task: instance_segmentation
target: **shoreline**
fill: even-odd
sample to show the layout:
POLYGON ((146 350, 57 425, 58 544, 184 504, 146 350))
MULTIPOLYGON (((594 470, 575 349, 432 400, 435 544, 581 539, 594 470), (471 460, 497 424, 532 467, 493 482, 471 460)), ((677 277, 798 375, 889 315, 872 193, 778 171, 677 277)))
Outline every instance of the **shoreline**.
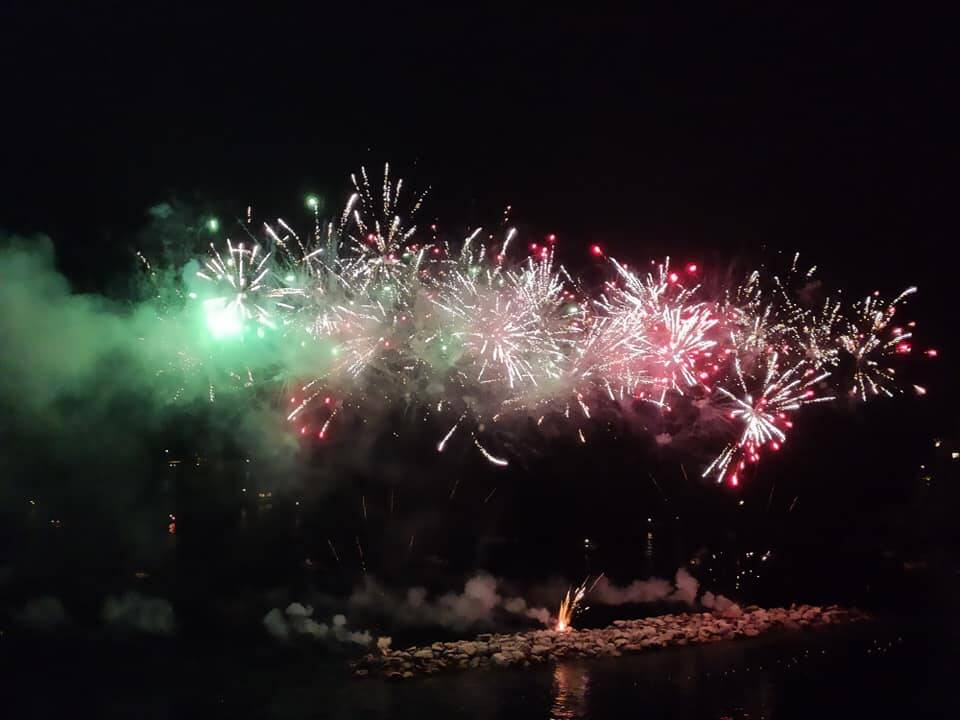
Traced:
POLYGON ((393 680, 409 679, 416 676, 486 667, 529 667, 566 658, 615 657, 663 648, 733 640, 742 637, 751 638, 776 629, 798 630, 867 620, 870 616, 856 609, 837 606, 792 605, 788 608, 763 608, 752 606, 742 609, 735 604, 721 612, 699 612, 661 615, 635 620, 618 620, 604 628, 561 631, 546 629, 510 634, 482 633, 472 640, 442 642, 396 650, 387 648, 363 656, 349 665, 355 678, 381 677, 393 680))

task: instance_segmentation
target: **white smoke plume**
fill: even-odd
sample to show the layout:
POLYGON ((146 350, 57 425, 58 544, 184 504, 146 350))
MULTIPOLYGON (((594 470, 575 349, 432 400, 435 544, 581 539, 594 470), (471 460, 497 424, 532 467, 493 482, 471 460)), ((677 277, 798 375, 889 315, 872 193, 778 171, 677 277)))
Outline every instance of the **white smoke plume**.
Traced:
POLYGON ((521 597, 514 597, 505 601, 503 605, 504 609, 511 613, 521 615, 538 621, 545 625, 550 625, 551 617, 550 611, 543 607, 535 608, 528 607, 525 599, 521 597))
POLYGON ((708 591, 703 594, 700 602, 705 608, 722 612, 726 610, 735 604, 732 600, 721 594, 716 594, 708 591))
POLYGON ((591 600, 600 604, 613 605, 620 605, 628 603, 645 603, 663 601, 676 601, 694 605, 699 587, 699 582, 684 567, 677 570, 673 582, 662 578, 651 578, 647 580, 636 580, 626 586, 615 586, 605 576, 599 580, 590 595, 591 600))
POLYGON ((492 625, 499 611, 536 620, 545 625, 550 623, 550 612, 545 608, 530 608, 522 597, 503 597, 498 591, 500 583, 496 577, 484 572, 480 572, 467 580, 461 593, 446 593, 430 600, 428 590, 422 587, 413 587, 401 595, 381 587, 372 577, 367 577, 364 585, 353 592, 348 601, 351 608, 359 611, 379 613, 390 617, 400 625, 413 626, 426 626, 437 625, 461 631, 476 625, 492 625))
POLYGON ((100 617, 106 625, 156 635, 170 635, 175 629, 174 611, 170 602, 164 598, 144 596, 136 591, 129 591, 118 597, 110 596, 106 599, 100 617))
POLYGON ((44 595, 27 601, 22 609, 14 615, 14 620, 20 625, 32 629, 40 629, 44 630, 51 629, 66 623, 68 619, 64 608, 60 600, 54 596, 44 595))
POLYGON ((604 576, 597 583, 591 594, 591 600, 600 604, 613 605, 620 605, 628 603, 644 603, 664 600, 673 591, 673 585, 670 581, 660 578, 652 578, 648 580, 636 580, 623 587, 615 586, 604 576))
POLYGON ((326 640, 344 644, 354 644, 368 647, 374 640, 369 631, 353 631, 348 628, 346 616, 339 614, 332 616, 330 624, 315 621, 312 617, 314 611, 312 606, 293 602, 283 612, 278 608, 271 609, 263 618, 263 623, 268 634, 277 639, 285 640, 293 637, 306 635, 318 640, 326 640))
POLYGON ((668 599, 676 601, 681 601, 689 605, 694 605, 699 587, 699 582, 684 567, 677 570, 675 577, 675 590, 668 599))

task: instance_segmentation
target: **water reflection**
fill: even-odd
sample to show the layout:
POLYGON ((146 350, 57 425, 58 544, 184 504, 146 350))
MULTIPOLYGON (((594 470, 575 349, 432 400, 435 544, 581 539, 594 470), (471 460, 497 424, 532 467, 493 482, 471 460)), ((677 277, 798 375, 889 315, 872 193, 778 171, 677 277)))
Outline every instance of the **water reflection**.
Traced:
POLYGON ((584 666, 580 665, 560 663, 555 667, 553 679, 553 700, 550 717, 554 720, 569 720, 586 717, 587 708, 587 697, 590 681, 589 670, 584 666))

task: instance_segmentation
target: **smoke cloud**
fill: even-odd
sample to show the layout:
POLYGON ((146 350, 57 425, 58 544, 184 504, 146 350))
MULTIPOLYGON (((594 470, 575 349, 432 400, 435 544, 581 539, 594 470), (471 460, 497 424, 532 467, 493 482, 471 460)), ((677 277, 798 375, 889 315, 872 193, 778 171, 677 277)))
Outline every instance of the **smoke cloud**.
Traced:
POLYGON ((103 622, 108 626, 155 635, 171 635, 175 628, 174 612, 171 603, 164 598, 144 596, 136 591, 128 591, 120 596, 110 596, 106 599, 101 615, 103 622))
POLYGON ((283 612, 278 608, 271 609, 264 617, 262 621, 267 632, 270 636, 280 640, 286 640, 299 636, 308 636, 316 640, 325 640, 345 644, 354 644, 366 647, 373 643, 373 637, 369 631, 353 631, 348 628, 346 616, 338 613, 332 617, 330 624, 315 621, 312 616, 314 611, 313 606, 292 602, 283 612))
POLYGON ((550 621, 550 611, 545 608, 530 608, 523 597, 503 597, 499 591, 500 580, 482 571, 467 580, 461 593, 448 592, 430 600, 428 591, 422 587, 414 587, 401 594, 383 588, 371 577, 367 577, 363 586, 354 590, 347 603, 353 610, 386 616, 400 626, 442 626, 461 631, 476 626, 488 626, 493 625, 499 613, 525 617, 547 625, 550 621))
POLYGON ((700 603, 706 608, 722 612, 735 605, 733 601, 721 594, 716 594, 708 591, 703 594, 700 603))
POLYGON ((0 472, 12 482, 3 484, 0 494, 10 492, 77 507, 81 502, 93 502, 101 516, 111 512, 119 523, 142 498, 143 483, 132 483, 130 478, 147 478, 157 451, 149 443, 183 417, 208 428, 200 436, 211 443, 233 443, 266 458, 290 457, 296 445, 275 412, 268 413, 234 377, 239 353, 256 368, 263 367, 264 357, 248 347, 214 345, 194 311, 163 312, 183 270, 157 276, 164 287, 151 286, 140 300, 120 302, 100 296, 73 292, 67 280, 56 270, 52 242, 42 238, 0 241, 0 335, 5 349, 0 354, 0 437, 18 452, 0 453, 0 472))
POLYGON ((636 580, 623 587, 614 585, 605 576, 599 580, 590 595, 591 601, 607 605, 620 605, 630 603, 646 603, 663 601, 680 602, 690 605, 694 605, 699 587, 699 582, 684 567, 677 570, 673 582, 660 578, 651 578, 647 580, 636 580))
POLYGON ((21 610, 14 614, 14 619, 17 624, 30 629, 41 630, 49 630, 65 624, 69 621, 66 612, 60 600, 54 596, 44 595, 27 601, 21 610))

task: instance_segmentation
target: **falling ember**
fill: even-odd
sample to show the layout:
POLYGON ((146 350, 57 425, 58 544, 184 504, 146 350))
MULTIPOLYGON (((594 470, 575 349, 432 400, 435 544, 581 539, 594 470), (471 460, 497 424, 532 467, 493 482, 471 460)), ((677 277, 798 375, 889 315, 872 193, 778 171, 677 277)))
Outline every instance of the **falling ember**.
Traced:
POLYGON ((460 419, 454 424, 438 444, 437 447, 437 452, 441 454, 444 450, 447 442, 453 435, 457 429, 460 423, 463 419, 464 415, 461 415, 460 419))
POLYGON ((481 453, 491 464, 503 467, 509 465, 509 462, 505 459, 494 456, 480 443, 478 439, 474 435, 474 443, 481 453))
POLYGON ((327 541, 332 554, 338 565, 341 564, 339 556, 331 539, 328 538, 327 541))
POLYGON ((340 408, 336 408, 331 414, 322 425, 321 429, 318 434, 318 439, 325 439, 327 432, 331 422, 337 414, 340 408))
POLYGON ((359 536, 357 535, 355 538, 358 551, 360 566, 364 576, 367 572, 363 549, 359 536))

